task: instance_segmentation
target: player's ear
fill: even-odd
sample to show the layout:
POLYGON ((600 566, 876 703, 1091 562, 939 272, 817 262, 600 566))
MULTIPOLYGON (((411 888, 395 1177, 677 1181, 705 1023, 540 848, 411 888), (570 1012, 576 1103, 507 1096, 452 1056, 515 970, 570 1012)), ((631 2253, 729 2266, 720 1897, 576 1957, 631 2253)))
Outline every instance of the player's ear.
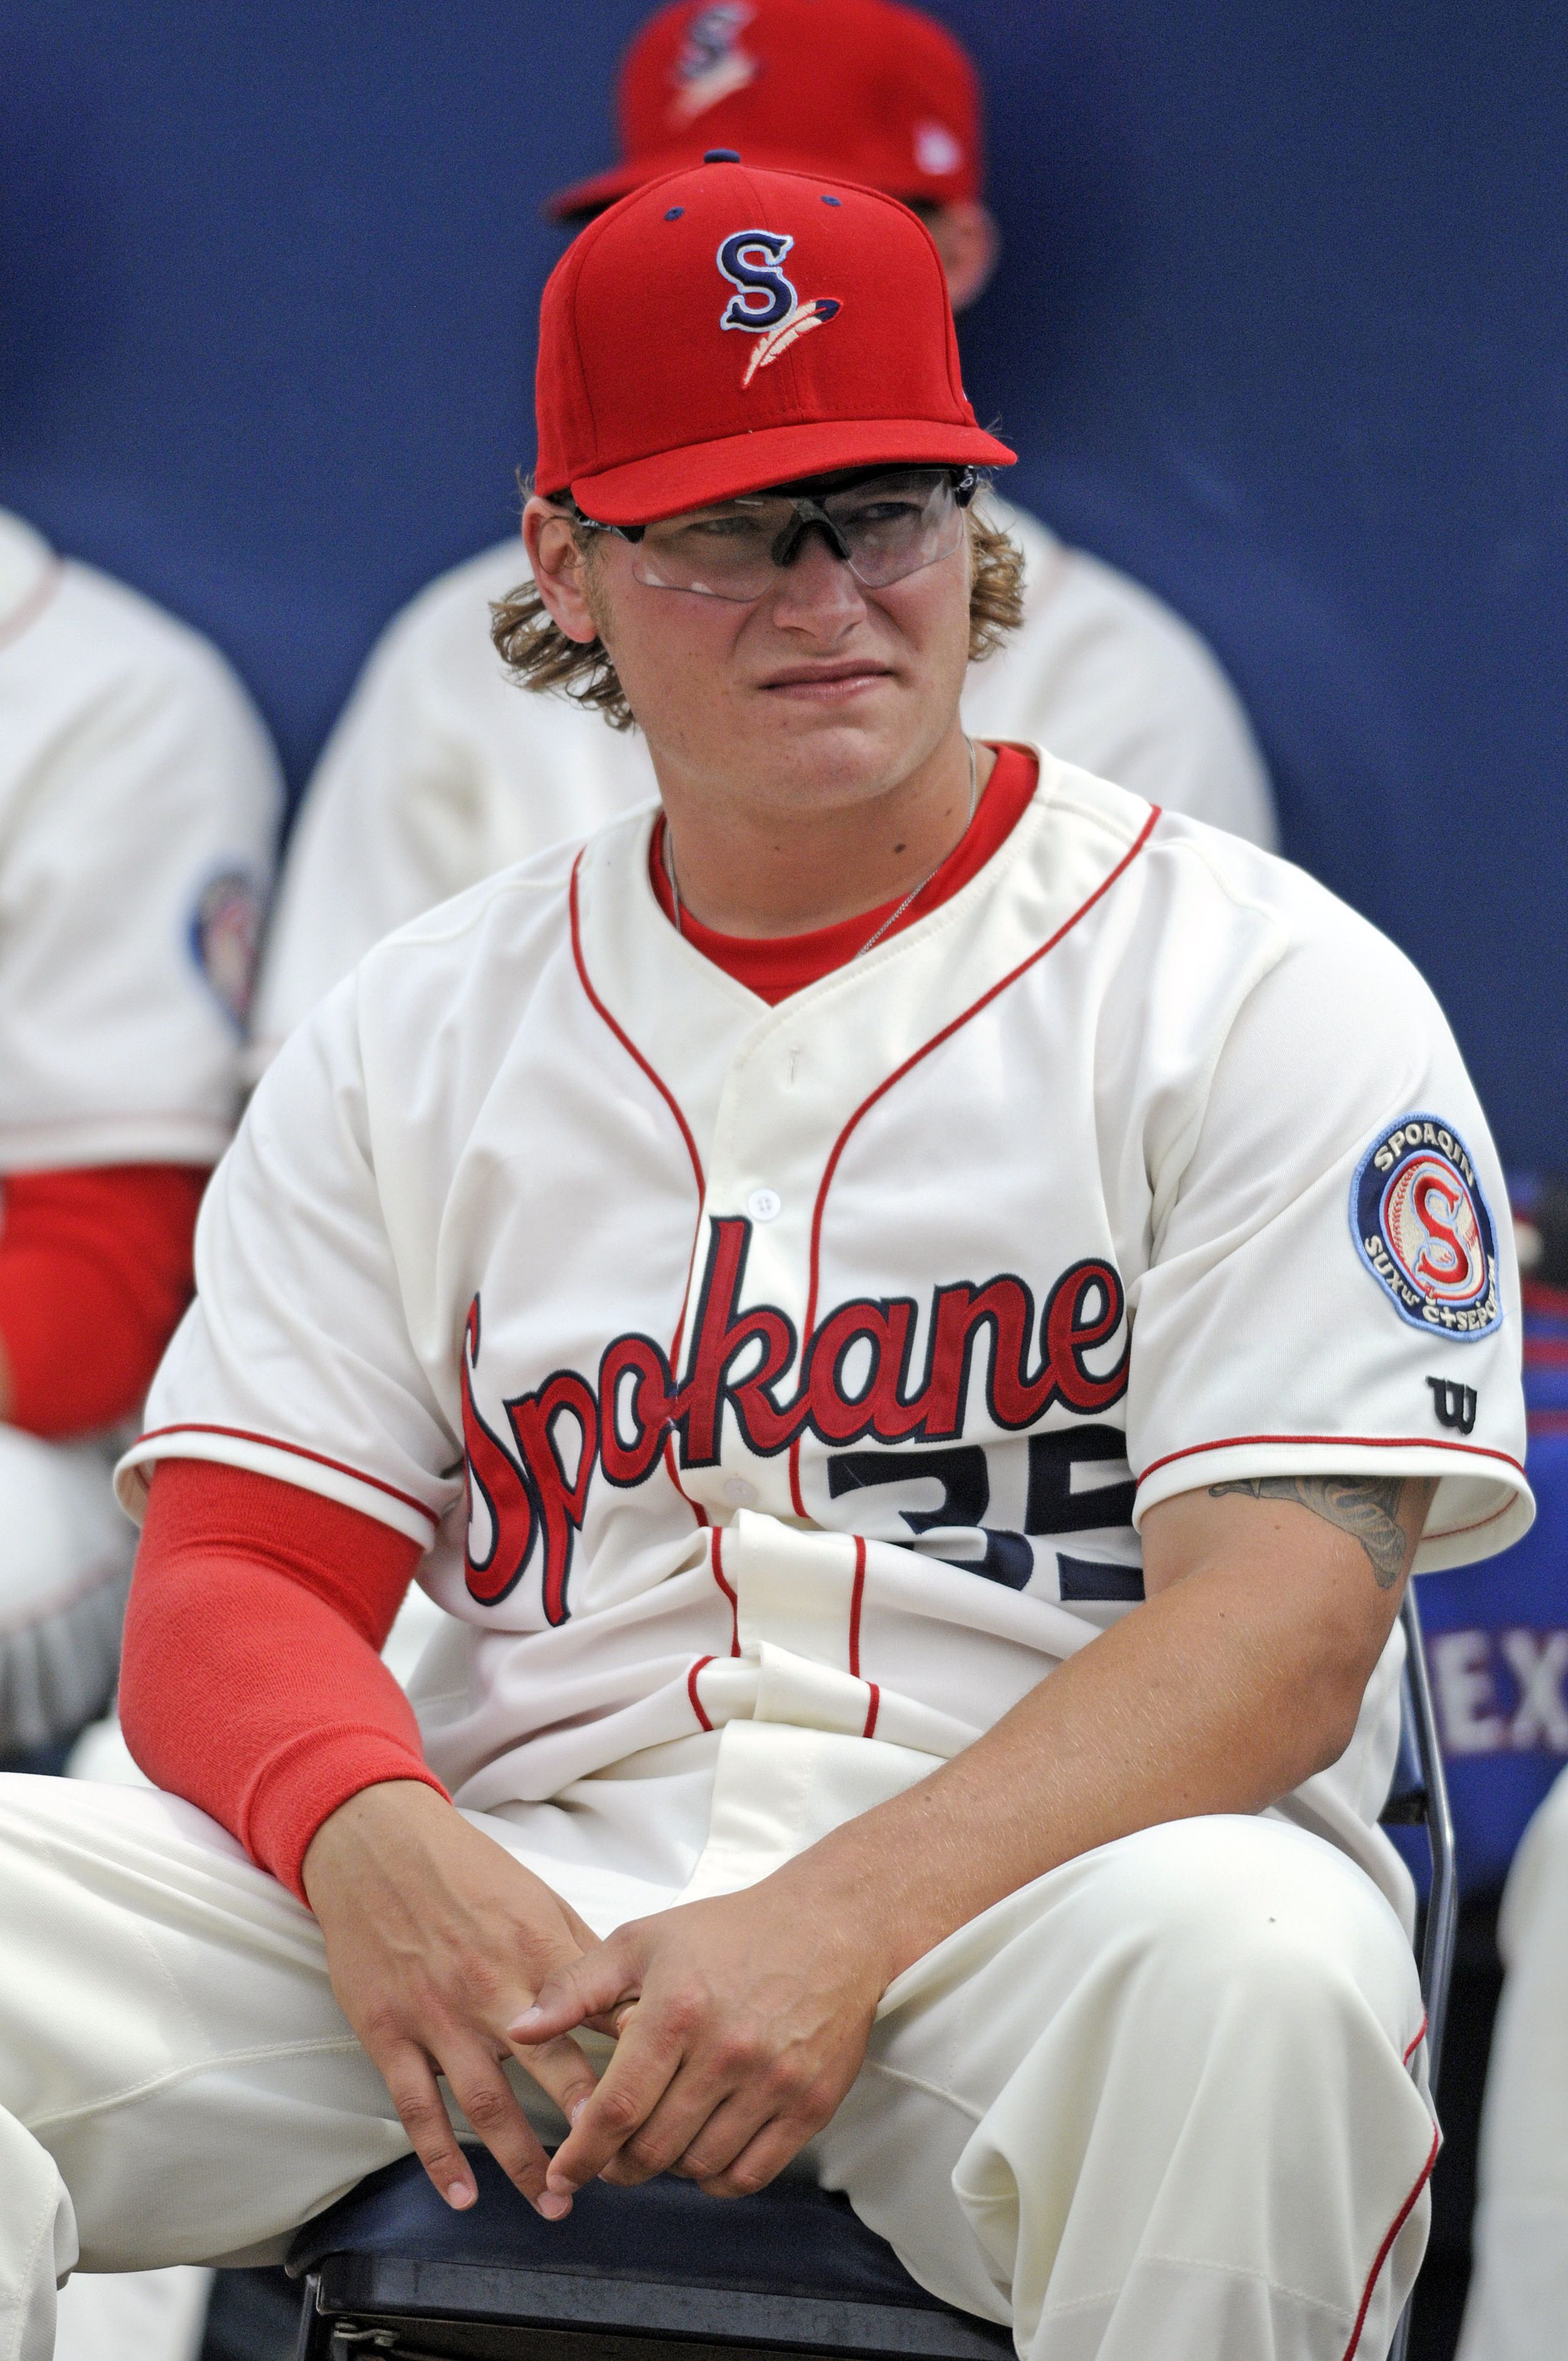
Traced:
POLYGON ((959 313, 976 300, 987 286, 999 259, 1001 240, 998 224, 987 206, 978 200, 964 199, 942 204, 927 217, 927 224, 943 265, 953 311, 959 313))
POLYGON ((587 645, 600 636, 587 593, 586 577, 588 559, 570 518, 552 503, 533 494, 525 504, 521 522, 522 537, 541 598, 556 625, 571 641, 587 645))

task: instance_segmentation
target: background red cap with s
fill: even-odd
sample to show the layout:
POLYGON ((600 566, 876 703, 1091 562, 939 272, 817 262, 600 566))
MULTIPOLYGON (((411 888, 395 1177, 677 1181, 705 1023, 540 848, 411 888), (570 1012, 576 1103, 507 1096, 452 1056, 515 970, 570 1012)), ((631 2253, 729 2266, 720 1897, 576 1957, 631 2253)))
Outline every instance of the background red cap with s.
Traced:
POLYGON ((716 145, 735 148, 754 166, 841 174, 899 197, 940 203, 978 196, 981 184, 981 95, 973 66, 955 37, 921 11, 886 0, 679 0, 656 14, 630 44, 617 93, 622 161, 554 195, 547 209, 560 219, 588 213, 669 170, 694 165, 716 145))
POLYGON ((1015 454, 979 426, 962 389, 958 346, 941 261, 923 224, 897 200, 855 184, 760 169, 724 157, 646 184, 590 223, 557 265, 543 293, 537 378, 538 491, 572 494, 584 512, 609 524, 633 524, 779 483, 854 467, 899 462, 982 467, 1011 464, 1015 454))

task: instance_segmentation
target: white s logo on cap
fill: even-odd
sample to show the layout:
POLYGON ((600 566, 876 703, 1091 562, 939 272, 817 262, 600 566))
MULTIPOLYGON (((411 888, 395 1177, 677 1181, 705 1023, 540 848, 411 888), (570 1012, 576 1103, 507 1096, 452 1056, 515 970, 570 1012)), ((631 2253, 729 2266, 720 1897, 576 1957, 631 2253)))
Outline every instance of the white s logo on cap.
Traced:
POLYGON ((742 329, 760 336, 742 376, 742 388, 749 386, 759 368, 773 362, 800 335, 827 324, 842 309, 839 299, 821 297, 801 303, 796 289, 780 267, 795 241, 788 234, 752 229, 733 234, 718 247, 715 260, 721 274, 739 291, 730 297, 719 319, 722 329, 742 329))

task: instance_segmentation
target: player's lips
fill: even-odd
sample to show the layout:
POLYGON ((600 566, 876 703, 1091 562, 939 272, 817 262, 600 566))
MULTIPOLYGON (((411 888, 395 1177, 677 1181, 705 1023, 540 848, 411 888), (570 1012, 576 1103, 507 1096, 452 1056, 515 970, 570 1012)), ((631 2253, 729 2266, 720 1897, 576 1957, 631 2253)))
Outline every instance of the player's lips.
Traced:
POLYGON ((851 659, 818 664, 801 664, 784 669, 759 684, 764 691, 806 700, 838 701, 894 677, 894 666, 866 659, 851 659))

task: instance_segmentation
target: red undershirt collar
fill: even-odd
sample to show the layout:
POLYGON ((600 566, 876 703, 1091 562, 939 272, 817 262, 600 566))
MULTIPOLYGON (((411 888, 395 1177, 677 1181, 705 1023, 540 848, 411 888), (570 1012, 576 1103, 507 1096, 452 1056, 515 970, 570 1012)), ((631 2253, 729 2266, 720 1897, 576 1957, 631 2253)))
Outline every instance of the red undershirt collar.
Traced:
MULTIPOLYGON (((682 906, 681 932, 692 946, 754 995, 773 1005, 852 961, 872 934, 899 908, 896 897, 881 906, 825 928, 786 937, 742 939, 707 928, 682 906)), ((1038 778, 1037 758, 1021 747, 1002 745, 975 816, 962 838, 883 938, 889 940, 952 897, 976 875, 1003 844, 1035 795, 1038 778)), ((651 884, 666 918, 674 923, 674 904, 663 855, 664 823, 662 816, 652 833, 649 854, 651 884)))

